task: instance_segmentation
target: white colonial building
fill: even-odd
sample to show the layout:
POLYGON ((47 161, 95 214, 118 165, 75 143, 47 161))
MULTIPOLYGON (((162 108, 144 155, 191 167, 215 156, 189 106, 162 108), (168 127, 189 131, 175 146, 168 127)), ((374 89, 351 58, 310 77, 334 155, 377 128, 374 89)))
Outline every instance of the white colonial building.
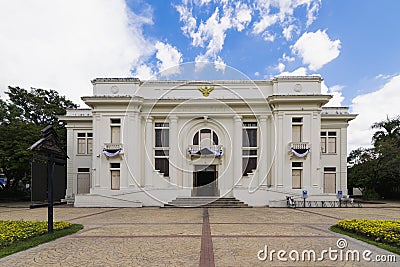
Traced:
POLYGON ((68 148, 67 181, 66 199, 73 200, 76 206, 111 206, 122 207, 147 206, 162 206, 176 198, 233 197, 253 206, 274 206, 286 203, 286 196, 300 197, 303 190, 307 191, 309 199, 322 200, 335 199, 338 189, 347 192, 346 162, 348 122, 356 117, 344 107, 324 107, 332 96, 321 94, 321 77, 316 76, 278 77, 269 80, 254 81, 240 80, 158 80, 144 81, 134 78, 99 78, 93 80, 93 95, 81 98, 91 109, 68 110, 61 118, 66 124, 68 148))

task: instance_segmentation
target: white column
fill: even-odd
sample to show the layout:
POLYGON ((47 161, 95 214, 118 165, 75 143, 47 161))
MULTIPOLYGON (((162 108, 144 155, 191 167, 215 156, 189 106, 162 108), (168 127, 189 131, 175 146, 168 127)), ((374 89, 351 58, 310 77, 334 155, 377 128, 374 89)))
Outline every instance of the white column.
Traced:
POLYGON ((319 112, 313 112, 311 116, 310 124, 311 130, 311 135, 310 139, 311 143, 311 154, 310 161, 311 159, 310 170, 310 180, 309 185, 310 189, 312 188, 316 189, 321 188, 323 184, 322 179, 322 173, 320 170, 320 141, 321 121, 319 112), (322 181, 322 185, 321 184, 322 181))
POLYGON ((74 167, 75 156, 76 154, 74 150, 76 143, 74 139, 74 132, 72 127, 71 129, 68 125, 66 126, 67 130, 67 155, 71 156, 67 160, 67 181, 66 198, 72 197, 72 196, 76 194, 76 191, 74 185, 76 184, 77 176, 76 172, 77 172, 75 165, 74 167))
POLYGON ((276 182, 276 186, 282 188, 283 186, 283 174, 285 173, 284 166, 284 155, 283 150, 286 151, 285 147, 283 143, 283 114, 278 112, 277 117, 277 126, 278 128, 276 132, 277 137, 276 135, 277 146, 275 162, 276 166, 277 166, 275 175, 277 180, 276 182))
POLYGON ((133 148, 129 151, 133 153, 129 155, 129 162, 127 162, 128 166, 130 169, 133 177, 129 177, 129 186, 131 187, 137 185, 135 184, 140 184, 141 176, 141 162, 140 143, 136 141, 132 142, 132 140, 140 140, 139 136, 140 126, 139 115, 137 111, 134 111, 129 117, 130 119, 128 136, 125 143, 128 143, 129 141, 133 148))
POLYGON ((91 177, 92 181, 92 189, 95 187, 100 187, 101 183, 100 178, 100 176, 102 173, 108 177, 109 177, 109 171, 108 167, 106 170, 101 170, 101 166, 102 166, 101 162, 103 161, 104 155, 100 154, 102 153, 102 149, 104 146, 104 139, 103 141, 104 136, 102 132, 101 125, 102 116, 99 114, 94 114, 93 117, 93 150, 92 152, 96 157, 92 157, 93 161, 92 168, 92 173, 91 177), (98 158, 97 155, 99 155, 99 157, 98 158))
POLYGON ((153 180, 153 169, 154 171, 153 162, 153 119, 152 117, 148 117, 146 121, 145 132, 145 152, 144 156, 145 164, 145 178, 144 185, 147 186, 152 186, 153 180))
POLYGON ((233 168, 234 172, 233 173, 233 180, 232 178, 233 185, 238 183, 242 176, 242 121, 242 117, 237 115, 233 117, 234 121, 234 131, 232 148, 233 168))
POLYGON ((176 185, 178 186, 178 162, 177 162, 179 150, 178 147, 178 133, 177 120, 178 120, 177 116, 170 116, 169 119, 169 148, 170 146, 169 153, 169 171, 170 181, 172 185, 176 185))
POLYGON ((347 128, 348 124, 346 122, 346 125, 341 127, 340 130, 340 135, 336 138, 338 144, 338 138, 340 141, 340 150, 338 151, 340 154, 340 166, 339 170, 337 170, 339 178, 339 184, 337 184, 337 188, 341 188, 339 189, 343 191, 343 195, 348 193, 347 189, 347 128))
POLYGON ((273 118, 270 114, 268 117, 267 124, 267 134, 266 138, 267 142, 267 149, 266 154, 267 160, 267 164, 269 164, 267 167, 267 185, 268 187, 272 186, 272 178, 273 168, 272 170, 273 164, 272 159, 274 154, 275 144, 274 137, 275 139, 275 126, 273 118), (269 174, 268 172, 269 169, 269 174))
POLYGON ((259 138, 260 139, 259 146, 259 159, 258 163, 259 173, 259 179, 258 184, 267 185, 267 171, 270 163, 268 162, 267 161, 267 138, 269 138, 269 136, 267 136, 267 116, 263 115, 259 117, 259 127, 260 131, 259 138))

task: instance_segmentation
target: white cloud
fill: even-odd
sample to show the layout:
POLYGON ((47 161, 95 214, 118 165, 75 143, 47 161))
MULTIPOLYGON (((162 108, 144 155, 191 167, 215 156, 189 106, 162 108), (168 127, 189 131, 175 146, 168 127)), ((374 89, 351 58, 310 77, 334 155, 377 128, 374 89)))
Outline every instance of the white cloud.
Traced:
POLYGON ((277 70, 281 73, 284 71, 286 66, 284 66, 286 65, 280 62, 279 64, 278 62, 277 70))
POLYGON ((379 89, 373 92, 355 97, 352 101, 351 108, 353 113, 359 114, 357 118, 350 122, 348 138, 349 147, 349 151, 361 147, 366 147, 371 145, 371 143, 373 132, 370 128, 373 123, 385 120, 388 115, 390 118, 400 114, 400 74, 394 77, 379 89))
POLYGON ((296 9, 305 8, 307 22, 307 26, 312 23, 320 7, 321 0, 266 0, 244 1, 212 0, 181 0, 181 3, 174 6, 178 13, 182 24, 181 29, 184 35, 191 39, 191 46, 203 48, 205 51, 197 55, 196 61, 207 61, 212 62, 216 60, 223 48, 228 31, 236 30, 238 32, 246 31, 260 36, 267 42, 273 42, 280 37, 279 31, 270 29, 271 26, 278 25, 282 30, 282 36, 287 40, 291 40, 297 29, 301 28, 302 19, 294 15, 296 9))
POLYGON ((142 34, 142 25, 152 23, 152 15, 151 10, 148 6, 143 8, 142 14, 131 13, 123 0, 87 0, 83 1, 73 0, 68 1, 54 0, 30 1, 18 0, 0 1, 0 91, 4 90, 8 85, 25 87, 52 88, 76 102, 82 104, 79 97, 92 94, 90 80, 96 77, 116 77, 131 76, 130 70, 136 66, 140 65, 141 60, 154 53, 154 45, 142 34))
POLYGON ((293 57, 287 56, 285 52, 282 56, 282 60, 288 62, 294 62, 295 60, 295 58, 293 57))
POLYGON ((292 34, 295 29, 295 25, 291 24, 293 25, 289 25, 289 26, 284 28, 282 32, 282 33, 286 40, 291 40, 293 36, 293 34, 292 34))
POLYGON ((196 3, 201 6, 204 5, 210 4, 209 3, 213 0, 196 0, 196 3))
POLYGON ((302 35, 292 47, 292 52, 302 58, 303 63, 308 65, 309 69, 314 71, 319 69, 339 56, 340 52, 341 45, 340 40, 331 40, 325 30, 323 31, 319 30, 315 32, 307 32, 302 35))
POLYGON ((214 65, 215 69, 219 71, 224 72, 226 68, 226 63, 218 56, 216 60, 214 61, 214 65))
POLYGON ((178 12, 180 16, 180 22, 181 20, 184 24, 181 28, 182 32, 187 36, 191 38, 192 38, 192 45, 197 46, 202 46, 201 41, 200 34, 196 32, 197 25, 197 21, 195 17, 193 16, 192 11, 190 8, 184 5, 177 5, 175 7, 178 12))
POLYGON ((345 87, 341 85, 336 85, 328 88, 324 80, 321 85, 321 93, 323 94, 327 94, 332 95, 332 97, 329 102, 324 106, 329 107, 341 107, 343 102, 344 98, 342 94, 342 89, 345 87))
POLYGON ((276 15, 266 15, 262 17, 259 21, 254 23, 253 32, 255 34, 260 34, 267 30, 266 29, 275 24, 278 20, 278 15, 274 14, 276 15))
POLYGON ((200 71, 209 64, 209 62, 206 56, 199 54, 201 55, 198 55, 195 59, 195 70, 196 72, 200 71))
POLYGON ((156 76, 151 67, 145 64, 141 64, 143 65, 138 66, 135 70, 134 76, 140 79, 141 80, 151 80, 156 79, 156 76))
POLYGON ((260 77, 260 73, 258 71, 254 73, 254 76, 258 77, 259 75, 260 77))
POLYGON ((292 72, 286 72, 288 71, 280 73, 278 76, 306 76, 307 74, 307 69, 305 67, 301 67, 297 69, 292 72))
POLYGON ((321 5, 321 0, 313 2, 312 5, 309 0, 304 0, 305 3, 306 1, 308 6, 307 11, 307 21, 306 25, 307 27, 311 25, 316 19, 319 9, 321 5))
POLYGON ((276 37, 276 35, 274 34, 268 33, 270 32, 265 32, 264 35, 264 40, 268 42, 274 42, 276 37))
POLYGON ((177 48, 170 45, 171 44, 166 44, 162 42, 157 42, 155 46, 157 50, 156 54, 156 58, 160 61, 157 62, 158 71, 164 76, 167 76, 175 74, 179 74, 180 72, 179 64, 182 63, 182 55, 178 50, 177 48))
MULTIPOLYGON (((192 47, 205 47, 205 52, 198 55, 195 60, 197 62, 219 62, 222 60, 218 54, 223 48, 227 30, 232 29, 236 30, 239 32, 246 28, 252 19, 252 10, 247 4, 240 2, 231 3, 228 1, 219 1, 220 6, 217 6, 209 17, 205 21, 201 20, 199 23, 193 13, 193 5, 203 6, 209 3, 211 1, 196 1, 192 2, 182 1, 182 4, 174 6, 180 15, 180 21, 184 23, 181 29, 184 34, 192 40, 192 47)), ((200 66, 201 64, 196 64, 196 66, 200 66)))
POLYGON ((374 77, 376 80, 387 80, 392 78, 397 75, 395 74, 379 74, 374 77))
POLYGON ((254 3, 254 12, 257 12, 259 15, 259 20, 254 22, 252 32, 255 34, 260 34, 264 35, 272 25, 278 24, 282 27, 284 36, 287 40, 291 39, 291 34, 294 29, 299 21, 294 15, 294 11, 298 8, 305 6, 307 14, 307 21, 306 26, 308 27, 315 20, 322 0, 257 0, 254 3))
POLYGON ((237 29, 239 32, 241 31, 251 22, 252 18, 252 11, 248 6, 244 4, 239 2, 239 3, 235 10, 235 14, 232 16, 233 24, 237 29))

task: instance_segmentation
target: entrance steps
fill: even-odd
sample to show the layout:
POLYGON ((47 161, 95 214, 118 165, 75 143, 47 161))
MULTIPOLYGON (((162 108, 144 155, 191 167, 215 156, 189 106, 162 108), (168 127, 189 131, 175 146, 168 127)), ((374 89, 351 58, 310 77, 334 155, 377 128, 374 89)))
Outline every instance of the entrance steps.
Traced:
POLYGON ((222 198, 214 197, 178 197, 163 206, 171 208, 176 207, 184 207, 201 208, 205 207, 210 208, 249 208, 248 204, 245 203, 233 197, 226 197, 222 198))

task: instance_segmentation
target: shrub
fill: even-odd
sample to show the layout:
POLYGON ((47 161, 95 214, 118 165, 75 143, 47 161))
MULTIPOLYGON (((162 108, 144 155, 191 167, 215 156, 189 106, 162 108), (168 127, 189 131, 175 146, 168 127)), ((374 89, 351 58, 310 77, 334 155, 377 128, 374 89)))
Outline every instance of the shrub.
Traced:
POLYGON ((400 247, 400 220, 380 220, 353 219, 349 220, 340 220, 337 225, 340 229, 362 235, 368 238, 378 242, 389 244, 395 246, 400 247))
MULTIPOLYGON (((0 248, 6 247, 14 243, 14 242, 24 240, 41 235, 47 234, 47 221, 26 221, 20 220, 18 221, 0 221, 0 248)), ((73 225, 69 222, 55 221, 53 229, 56 231, 71 227, 73 225)))

